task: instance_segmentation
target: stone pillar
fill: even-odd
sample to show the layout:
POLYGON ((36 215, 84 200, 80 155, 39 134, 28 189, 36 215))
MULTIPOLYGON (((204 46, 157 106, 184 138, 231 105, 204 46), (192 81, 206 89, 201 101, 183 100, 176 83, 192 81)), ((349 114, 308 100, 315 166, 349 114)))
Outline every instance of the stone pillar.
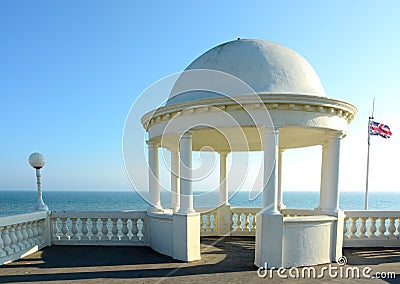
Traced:
POLYGON ((180 183, 179 179, 180 173, 179 162, 180 164, 179 157, 179 153, 178 149, 172 149, 171 151, 170 149, 171 157, 171 207, 174 212, 178 211, 180 207, 180 183))
POLYGON ((228 191, 227 168, 227 160, 228 152, 220 152, 220 186, 219 190, 220 192, 219 203, 220 207, 218 209, 218 236, 229 236, 231 228, 231 210, 230 205, 228 201, 229 197, 228 191))
POLYGON ((160 200, 160 195, 159 172, 158 151, 159 143, 151 141, 147 141, 148 147, 148 152, 149 174, 149 188, 150 206, 147 211, 155 212, 162 211, 162 208, 160 200))
POLYGON ((263 131, 263 141, 264 161, 263 200, 263 207, 262 211, 269 214, 279 214, 278 205, 278 180, 279 158, 278 160, 279 152, 279 128, 270 129, 264 128, 263 131), (270 173, 270 166, 272 162, 273 164, 272 170, 270 173), (271 139, 273 133, 275 140, 271 139))
POLYGON ((282 157, 284 150, 285 149, 279 149, 278 164, 278 209, 281 210, 285 208, 287 208, 286 207, 283 202, 283 198, 282 181, 282 157))
POLYGON ((182 135, 180 142, 180 191, 181 201, 179 210, 173 214, 173 258, 184 261, 192 261, 200 259, 200 214, 196 212, 193 207, 192 175, 192 134, 187 132, 182 135))
POLYGON ((320 200, 319 209, 330 211, 339 211, 339 191, 338 187, 339 169, 340 143, 341 138, 343 134, 337 134, 336 136, 330 137, 322 147, 322 156, 321 177, 320 200))
POLYGON ((186 133, 182 135, 180 142, 180 153, 181 157, 180 162, 180 188, 181 192, 180 197, 180 206, 179 213, 185 214, 190 213, 194 213, 195 211, 193 207, 193 200, 192 177, 192 135, 190 132, 186 132, 186 133))
POLYGON ((264 177, 263 200, 263 208, 261 212, 256 215, 256 238, 255 259, 254 264, 259 267, 279 267, 283 266, 283 237, 284 229, 283 216, 278 210, 278 177, 279 161, 278 157, 279 153, 279 129, 270 129, 264 128, 262 133, 263 137, 264 161, 264 177), (273 162, 272 172, 270 172, 270 162, 273 162))
POLYGON ((220 159, 220 183, 219 194, 220 192, 219 203, 221 205, 229 205, 228 199, 229 199, 228 189, 227 176, 227 158, 228 152, 221 152, 219 153, 220 159))

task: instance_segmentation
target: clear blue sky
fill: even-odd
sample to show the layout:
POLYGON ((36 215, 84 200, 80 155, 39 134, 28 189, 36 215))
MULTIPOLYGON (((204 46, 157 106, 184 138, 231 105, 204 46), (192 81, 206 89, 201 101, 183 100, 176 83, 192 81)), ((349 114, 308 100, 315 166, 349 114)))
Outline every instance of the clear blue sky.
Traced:
MULTIPOLYGON (((130 185, 124 170, 122 154, 122 135, 125 119, 135 98, 150 84, 163 77, 182 70, 199 55, 218 44, 238 38, 258 38, 281 43, 297 51, 313 65, 320 77, 328 96, 353 102, 359 109, 359 114, 349 128, 348 137, 343 141, 340 184, 341 190, 362 190, 364 185, 367 117, 370 111, 372 98, 376 96, 376 119, 390 125, 395 135, 389 141, 374 136, 371 171, 371 190, 400 190, 400 179, 398 174, 400 122, 399 103, 400 47, 400 1, 197 1, 39 1, 0 0, 0 94, 2 109, 0 113, 1 136, 0 189, 34 189, 34 173, 26 161, 32 151, 42 151, 48 162, 43 171, 45 189, 128 189, 130 185)), ((288 151, 285 160, 285 189, 318 189, 320 155, 316 149, 288 151)))

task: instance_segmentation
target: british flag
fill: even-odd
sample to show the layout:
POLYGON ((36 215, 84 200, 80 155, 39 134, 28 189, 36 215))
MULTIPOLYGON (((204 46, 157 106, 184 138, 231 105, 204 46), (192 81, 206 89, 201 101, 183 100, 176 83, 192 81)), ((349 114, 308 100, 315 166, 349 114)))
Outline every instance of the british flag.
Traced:
POLYGON ((392 134, 392 133, 390 130, 389 126, 386 125, 378 122, 372 121, 370 121, 369 131, 370 135, 379 135, 384 138, 390 138, 392 134))

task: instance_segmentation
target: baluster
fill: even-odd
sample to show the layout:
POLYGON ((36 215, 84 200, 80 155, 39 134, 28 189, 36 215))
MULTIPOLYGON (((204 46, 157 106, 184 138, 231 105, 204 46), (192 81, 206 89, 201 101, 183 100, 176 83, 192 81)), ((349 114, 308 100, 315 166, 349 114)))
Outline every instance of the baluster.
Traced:
POLYGON ((125 240, 123 241, 129 240, 128 233, 128 228, 127 224, 128 220, 127 218, 121 218, 122 224, 121 232, 122 234, 121 240, 125 240))
POLYGON ((37 220, 32 223, 34 224, 33 231, 33 238, 35 241, 38 246, 42 241, 41 237, 40 233, 41 235, 40 225, 41 225, 39 220, 37 220))
POLYGON ((33 237, 32 222, 27 222, 27 226, 28 240, 30 246, 34 246, 35 245, 35 241, 34 241, 33 237))
POLYGON ((395 222, 395 218, 394 217, 390 217, 389 220, 389 224, 388 231, 389 233, 388 238, 390 239, 394 239, 397 237, 393 234, 396 232, 395 222))
POLYGON ((56 241, 60 240, 60 236, 57 234, 59 233, 58 226, 58 222, 57 218, 53 218, 55 219, 52 219, 53 225, 53 237, 55 241, 56 241))
POLYGON ((137 241, 138 240, 139 240, 138 232, 139 232, 138 224, 138 220, 136 219, 132 219, 132 227, 131 232, 132 230, 132 235, 131 240, 137 241))
POLYGON ((252 214, 252 231, 255 232, 256 232, 256 214, 252 214))
POLYGON ((249 214, 245 214, 245 218, 244 221, 245 219, 245 224, 244 229, 247 231, 251 231, 251 227, 249 226, 251 221, 250 218, 251 218, 250 216, 250 212, 249 214))
POLYGON ((38 221, 36 220, 32 222, 32 228, 33 236, 33 240, 34 240, 36 245, 38 245, 40 242, 38 226, 38 221))
POLYGON ((0 227, 0 257, 4 257, 8 255, 7 254, 5 250, 3 249, 5 248, 2 236, 2 232, 4 227, 0 227))
POLYGON ((380 217, 379 220, 379 224, 380 222, 379 229, 378 227, 379 233, 378 238, 380 238, 381 239, 386 237, 385 235, 386 227, 385 222, 386 218, 384 217, 380 217))
POLYGON ((101 240, 109 240, 108 235, 108 228, 107 226, 108 218, 101 218, 102 224, 102 228, 101 232, 102 232, 101 240))
POLYGON ((15 229, 14 225, 10 225, 12 226, 9 226, 9 233, 11 241, 11 245, 10 246, 13 250, 15 253, 20 251, 20 248, 16 245, 17 243, 17 238, 15 233, 15 229))
POLYGON ((39 243, 37 244, 41 244, 45 243, 45 237, 43 233, 44 232, 45 220, 40 220, 38 221, 37 222, 38 238, 39 243))
POLYGON ((207 214, 206 217, 206 230, 208 233, 211 229, 210 227, 211 223, 210 214, 207 214))
POLYGON ((92 232, 91 240, 98 240, 101 238, 98 235, 98 218, 91 218, 92 222, 92 228, 91 232, 92 232))
POLYGON ((21 223, 16 225, 16 233, 17 241, 17 245, 20 249, 21 251, 25 249, 26 247, 25 248, 25 243, 23 241, 23 236, 21 232, 21 228, 22 224, 21 223))
POLYGON ((375 217, 371 217, 369 218, 370 220, 370 225, 369 229, 370 235, 369 233, 369 238, 373 238, 372 239, 376 238, 376 235, 375 234, 377 229, 376 226, 376 222, 377 218, 375 217))
POLYGON ((359 217, 360 221, 359 236, 357 236, 361 239, 367 238, 366 233, 367 230, 366 225, 366 218, 364 217, 359 217))
POLYGON ((245 222, 246 224, 245 218, 246 220, 245 215, 246 214, 242 213, 240 215, 240 226, 239 226, 242 232, 243 230, 244 232, 245 226, 245 222))
POLYGON ((400 239, 400 216, 397 220, 397 238, 400 239))
POLYGON ((82 235, 81 240, 89 240, 88 233, 89 231, 87 225, 87 218, 81 218, 82 224, 82 235))
POLYGON ((78 234, 77 219, 78 218, 71 218, 72 223, 71 232, 72 234, 71 239, 74 240, 79 240, 78 234))
POLYGON ((253 224, 252 226, 253 221, 252 223, 253 218, 253 214, 252 213, 248 213, 247 219, 248 223, 248 227, 247 227, 249 232, 251 232, 253 229, 253 224))
POLYGON ((38 243, 38 234, 37 225, 36 221, 32 221, 31 223, 32 235, 32 239, 35 245, 39 244, 38 243))
POLYGON ((215 213, 211 213, 210 216, 210 231, 214 231, 216 228, 216 213, 214 212, 215 213))
POLYGON ((112 235, 111 240, 115 241, 118 240, 119 240, 118 233, 118 225, 117 227, 118 218, 111 218, 112 224, 112 231, 111 229, 112 235))
POLYGON ((144 239, 146 230, 146 225, 145 220, 141 219, 138 219, 137 222, 137 227, 138 231, 137 236, 140 241, 144 239))
POLYGON ((22 241, 25 247, 25 248, 29 248, 30 247, 29 238, 27 231, 27 225, 25 222, 21 224, 21 232, 23 239, 22 241))
POLYGON ((232 216, 232 228, 234 232, 236 232, 238 225, 237 226, 238 221, 238 217, 237 213, 233 213, 232 216))
POLYGON ((67 218, 62 218, 61 221, 61 240, 68 240, 70 239, 68 235, 66 234, 68 234, 68 230, 69 230, 67 226, 67 218))
POLYGON ((7 255, 11 255, 15 252, 14 251, 11 247, 11 239, 9 233, 9 226, 4 226, 2 232, 2 238, 4 247, 4 251, 6 251, 7 255))
POLYGON ((351 225, 350 223, 349 234, 349 239, 355 238, 355 233, 357 232, 356 221, 359 218, 355 217, 351 217, 350 219, 351 225))
POLYGON ((200 230, 202 231, 206 231, 204 229, 205 223, 204 218, 204 214, 201 214, 200 217, 200 230))

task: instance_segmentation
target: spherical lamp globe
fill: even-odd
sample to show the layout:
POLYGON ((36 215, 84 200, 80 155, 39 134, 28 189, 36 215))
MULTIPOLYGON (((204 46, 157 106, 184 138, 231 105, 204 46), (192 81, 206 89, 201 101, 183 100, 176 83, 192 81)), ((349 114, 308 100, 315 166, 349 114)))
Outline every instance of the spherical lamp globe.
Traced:
POLYGON ((45 159, 43 155, 39 153, 35 152, 36 153, 32 153, 29 158, 29 163, 33 168, 38 169, 42 168, 45 164, 45 159))

